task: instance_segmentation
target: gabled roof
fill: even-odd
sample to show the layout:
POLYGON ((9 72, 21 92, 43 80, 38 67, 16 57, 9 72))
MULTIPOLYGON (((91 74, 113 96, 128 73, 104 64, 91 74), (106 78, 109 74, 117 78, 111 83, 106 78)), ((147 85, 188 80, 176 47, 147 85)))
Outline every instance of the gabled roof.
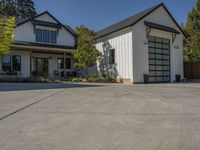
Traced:
POLYGON ((16 27, 20 26, 30 21, 33 21, 37 18, 45 14, 49 15, 51 18, 52 18, 60 25, 65 29, 71 33, 72 35, 76 36, 76 35, 74 31, 72 32, 73 29, 71 28, 68 27, 70 26, 66 26, 64 25, 59 21, 52 15, 47 11, 46 11, 42 13, 38 15, 37 15, 34 17, 30 19, 25 20, 21 22, 20 21, 18 22, 17 23, 16 27))
POLYGON ((184 34, 184 33, 179 25, 168 10, 162 2, 161 4, 154 6, 139 13, 126 19, 119 22, 108 27, 104 29, 99 31, 96 36, 97 39, 105 36, 115 32, 121 30, 125 28, 130 27, 134 25, 148 15, 154 11, 158 8, 162 6, 164 7, 164 8, 172 19, 183 34, 184 34))

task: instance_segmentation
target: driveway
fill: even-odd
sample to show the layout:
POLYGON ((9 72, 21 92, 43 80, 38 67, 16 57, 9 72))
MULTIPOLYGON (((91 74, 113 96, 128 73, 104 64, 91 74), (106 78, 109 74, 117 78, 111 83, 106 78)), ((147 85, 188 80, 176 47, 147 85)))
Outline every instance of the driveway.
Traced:
POLYGON ((0 149, 3 150, 200 150, 200 84, 160 84, 138 85, 96 84, 67 84, 0 84, 0 149))

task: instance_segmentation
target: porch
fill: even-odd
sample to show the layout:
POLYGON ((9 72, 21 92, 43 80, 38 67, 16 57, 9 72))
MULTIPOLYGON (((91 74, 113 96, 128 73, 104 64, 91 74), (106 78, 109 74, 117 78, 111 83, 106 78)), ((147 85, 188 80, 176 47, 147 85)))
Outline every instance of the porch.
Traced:
POLYGON ((8 55, 0 59, 0 78, 16 77, 29 78, 27 77, 41 76, 53 79, 63 79, 69 76, 75 75, 75 70, 73 66, 74 62, 72 54, 73 50, 64 50, 52 48, 46 48, 44 49, 43 47, 39 48, 35 48, 31 47, 32 48, 21 46, 23 47, 14 47, 9 51, 8 55))

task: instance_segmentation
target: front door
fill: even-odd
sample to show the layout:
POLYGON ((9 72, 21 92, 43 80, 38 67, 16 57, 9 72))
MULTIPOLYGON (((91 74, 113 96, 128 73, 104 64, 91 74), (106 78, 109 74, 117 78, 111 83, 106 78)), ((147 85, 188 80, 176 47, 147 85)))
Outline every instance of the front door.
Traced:
POLYGON ((150 82, 170 82, 170 41, 171 40, 162 38, 150 36, 149 39, 149 68, 150 82))
POLYGON ((33 58, 33 75, 42 76, 48 76, 48 58, 33 58))

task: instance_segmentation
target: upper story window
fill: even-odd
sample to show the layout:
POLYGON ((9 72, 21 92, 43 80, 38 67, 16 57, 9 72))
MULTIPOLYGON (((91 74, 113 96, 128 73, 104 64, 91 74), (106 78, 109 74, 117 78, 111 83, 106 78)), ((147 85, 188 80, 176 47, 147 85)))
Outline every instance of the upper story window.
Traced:
POLYGON ((40 29, 36 29, 35 32, 36 38, 36 42, 50 43, 55 44, 57 43, 57 32, 56 31, 52 31, 40 29))

